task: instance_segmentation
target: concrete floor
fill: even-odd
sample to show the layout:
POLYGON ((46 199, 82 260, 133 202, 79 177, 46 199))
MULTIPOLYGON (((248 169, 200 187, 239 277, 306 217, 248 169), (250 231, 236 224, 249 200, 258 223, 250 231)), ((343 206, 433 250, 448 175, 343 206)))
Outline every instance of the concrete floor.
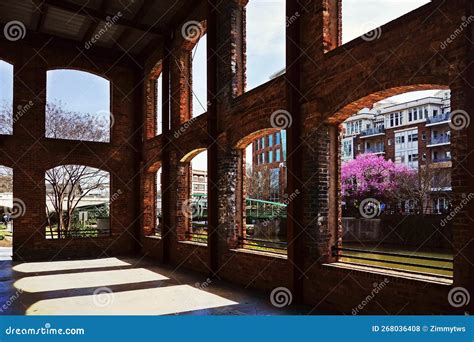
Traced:
POLYGON ((181 270, 177 271, 167 267, 157 266, 154 262, 132 258, 106 258, 104 259, 24 263, 14 262, 7 260, 0 261, 0 314, 27 315, 167 315, 171 314, 212 315, 264 315, 305 314, 311 308, 299 307, 287 307, 280 309, 271 305, 268 294, 249 291, 229 284, 220 280, 208 280, 205 276, 181 270))

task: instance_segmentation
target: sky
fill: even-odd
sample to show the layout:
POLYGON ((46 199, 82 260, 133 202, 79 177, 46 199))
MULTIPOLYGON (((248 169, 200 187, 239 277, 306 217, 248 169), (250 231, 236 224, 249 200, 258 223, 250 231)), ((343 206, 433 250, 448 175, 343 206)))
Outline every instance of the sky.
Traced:
MULTIPOLYGON (((247 7, 247 91, 252 89, 268 81, 272 75, 285 68, 285 33, 286 27, 285 0, 250 0, 247 7)), ((109 110, 110 83, 106 80, 98 77, 91 77, 86 73, 70 70, 57 70, 48 73, 47 82, 47 100, 60 101, 66 105, 68 110, 93 113, 109 110)), ((416 8, 430 2, 429 0, 343 0, 343 44, 416 8)), ((206 36, 203 36, 193 51, 193 117, 204 113, 207 101, 206 84, 206 36)), ((0 61, 0 105, 12 102, 12 70, 10 65, 0 61)), ((397 96, 393 99, 399 102, 409 101, 418 97, 432 95, 435 91, 428 91, 421 94, 409 94, 397 96)), ((201 169, 207 169, 206 161, 207 155, 205 151, 193 159, 193 167, 201 169)))

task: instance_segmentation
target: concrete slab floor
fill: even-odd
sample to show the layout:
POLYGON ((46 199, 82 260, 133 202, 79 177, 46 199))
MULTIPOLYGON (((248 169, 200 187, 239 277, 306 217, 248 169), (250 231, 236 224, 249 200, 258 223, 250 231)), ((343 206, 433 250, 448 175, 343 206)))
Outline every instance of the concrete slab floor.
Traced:
POLYGON ((198 315, 287 315, 304 314, 310 312, 310 307, 290 307, 277 308, 270 304, 269 294, 250 291, 217 279, 210 280, 206 276, 181 269, 177 271, 171 268, 158 265, 153 261, 134 258, 106 258, 102 259, 24 263, 7 260, 0 261, 0 315, 171 315, 175 314, 198 315))

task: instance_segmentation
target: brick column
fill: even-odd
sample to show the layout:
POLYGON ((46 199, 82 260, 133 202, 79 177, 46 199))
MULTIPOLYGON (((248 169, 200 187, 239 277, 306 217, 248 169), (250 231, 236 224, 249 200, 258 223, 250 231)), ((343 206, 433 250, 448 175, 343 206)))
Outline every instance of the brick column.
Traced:
POLYGON ((162 262, 167 263, 170 258, 170 251, 172 240, 172 221, 171 217, 172 213, 172 207, 171 198, 172 200, 173 187, 171 183, 170 136, 171 133, 170 128, 170 109, 171 105, 170 92, 170 64, 171 60, 170 49, 170 40, 168 35, 164 44, 164 57, 162 61, 162 114, 163 118, 162 123, 162 167, 161 182, 162 204, 162 229, 161 234, 163 247, 162 250, 162 262))
MULTIPOLYGON (((300 98, 301 90, 300 77, 301 73, 300 56, 300 51, 303 47, 300 32, 300 27, 301 21, 298 17, 295 22, 287 26, 286 53, 286 77, 287 83, 286 87, 287 103, 287 107, 292 119, 292 125, 287 128, 287 192, 290 196, 299 192, 302 188, 302 166, 301 162, 303 149, 301 143, 301 111, 300 98)), ((292 291, 295 302, 301 302, 303 295, 302 268, 303 270, 303 256, 301 235, 303 224, 303 207, 304 203, 301 196, 296 196, 293 200, 288 203, 287 225, 288 247, 288 260, 290 263, 290 275, 292 291)), ((299 3, 291 1, 286 1, 286 14, 301 13, 302 9, 299 3)))
POLYGON ((14 227, 13 248, 15 260, 21 260, 30 253, 35 244, 40 244, 45 237, 45 224, 46 220, 45 207, 45 187, 43 166, 44 162, 41 158, 45 151, 42 145, 45 127, 45 106, 46 68, 38 57, 32 56, 32 50, 23 47, 20 60, 15 64, 14 71, 14 136, 18 142, 16 149, 10 152, 17 163, 13 166, 13 187, 14 207, 24 213, 13 220, 14 227), (17 115, 17 111, 27 106, 31 107, 22 115, 17 115))

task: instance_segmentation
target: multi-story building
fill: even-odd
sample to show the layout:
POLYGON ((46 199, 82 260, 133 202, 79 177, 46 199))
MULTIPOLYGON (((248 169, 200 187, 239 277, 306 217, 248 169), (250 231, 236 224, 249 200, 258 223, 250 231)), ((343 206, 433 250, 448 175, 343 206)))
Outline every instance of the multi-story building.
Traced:
POLYGON ((354 159, 357 155, 370 153, 384 156, 385 159, 400 163, 419 170, 424 167, 428 167, 433 171, 432 194, 432 207, 434 211, 441 211, 447 209, 448 203, 445 195, 451 190, 450 181, 451 156, 450 141, 450 90, 443 90, 430 97, 421 98, 416 100, 403 103, 397 103, 385 101, 379 102, 371 109, 365 108, 347 119, 343 124, 341 154, 342 161, 348 161, 354 159))
POLYGON ((270 192, 268 198, 264 198, 262 199, 273 201, 281 201, 286 190, 286 130, 281 130, 258 139, 253 142, 252 151, 252 169, 256 172, 269 172, 270 192))
POLYGON ((192 194, 195 195, 202 195, 206 196, 207 194, 207 171, 205 170, 201 170, 193 169, 192 172, 192 194))

